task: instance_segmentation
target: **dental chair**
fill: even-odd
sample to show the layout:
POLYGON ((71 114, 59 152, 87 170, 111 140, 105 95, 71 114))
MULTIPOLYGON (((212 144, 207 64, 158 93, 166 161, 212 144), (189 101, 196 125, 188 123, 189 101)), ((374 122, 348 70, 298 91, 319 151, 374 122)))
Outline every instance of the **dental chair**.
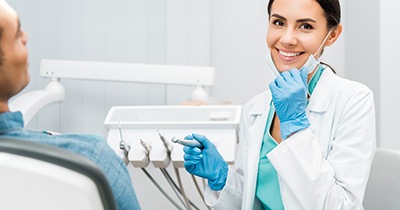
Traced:
POLYGON ((390 149, 378 148, 377 147, 374 159, 372 165, 369 179, 367 185, 366 191, 363 203, 365 210, 376 210, 380 209, 385 210, 396 210, 400 209, 400 197, 399 199, 400 191, 400 151, 390 149))
POLYGON ((59 148, 33 142, 14 139, 0 139, 0 209, 15 210, 23 209, 36 210, 109 210, 116 210, 117 208, 111 189, 104 175, 96 165, 84 157, 59 148))

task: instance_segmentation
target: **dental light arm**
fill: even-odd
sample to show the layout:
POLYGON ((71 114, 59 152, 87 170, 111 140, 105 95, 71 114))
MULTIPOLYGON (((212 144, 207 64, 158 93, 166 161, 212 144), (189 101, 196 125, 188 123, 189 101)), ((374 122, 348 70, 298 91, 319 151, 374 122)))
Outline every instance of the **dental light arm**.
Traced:
POLYGON ((213 85, 215 69, 213 67, 199 66, 187 66, 144 64, 126 63, 104 62, 81 61, 65 60, 49 60, 45 59, 41 61, 40 75, 51 80, 44 90, 30 91, 19 96, 9 104, 11 111, 21 111, 24 118, 25 125, 43 108, 50 104, 64 101, 65 97, 65 92, 64 88, 59 82, 60 79, 95 80, 100 81, 134 82, 139 83, 164 84, 186 85, 209 86, 213 85))
POLYGON ((58 78, 87 80, 106 81, 129 82, 141 83, 164 84, 189 85, 212 86, 214 81, 214 76, 215 70, 213 67, 201 66, 187 66, 171 65, 149 64, 125 63, 104 62, 84 61, 62 60, 42 60, 41 65, 41 76, 49 78, 57 77, 58 78))
POLYGON ((32 91, 25 93, 18 97, 14 100, 10 102, 9 106, 11 111, 21 111, 22 113, 25 125, 27 125, 34 116, 43 108, 48 105, 53 103, 57 103, 61 102, 65 100, 65 90, 63 86, 59 82, 57 78, 53 78, 50 82, 45 88, 44 90, 38 90, 32 91))

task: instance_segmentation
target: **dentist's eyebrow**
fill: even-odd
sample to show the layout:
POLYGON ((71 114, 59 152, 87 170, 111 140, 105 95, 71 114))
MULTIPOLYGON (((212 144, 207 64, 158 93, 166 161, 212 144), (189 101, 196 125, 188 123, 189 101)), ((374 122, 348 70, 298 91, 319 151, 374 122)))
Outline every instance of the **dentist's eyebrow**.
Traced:
POLYGON ((271 17, 273 17, 287 21, 285 20, 288 20, 284 17, 280 15, 274 13, 274 14, 271 15, 271 17))
POLYGON ((312 22, 314 23, 318 22, 313 19, 309 18, 305 18, 304 19, 300 19, 296 20, 297 23, 312 22))
MULTIPOLYGON (((318 21, 313 20, 315 19, 307 18, 304 18, 296 20, 297 23, 312 22, 316 23, 318 21)), ((271 17, 275 17, 279 19, 281 19, 286 21, 288 20, 284 17, 278 14, 275 14, 275 13, 271 15, 271 17)))

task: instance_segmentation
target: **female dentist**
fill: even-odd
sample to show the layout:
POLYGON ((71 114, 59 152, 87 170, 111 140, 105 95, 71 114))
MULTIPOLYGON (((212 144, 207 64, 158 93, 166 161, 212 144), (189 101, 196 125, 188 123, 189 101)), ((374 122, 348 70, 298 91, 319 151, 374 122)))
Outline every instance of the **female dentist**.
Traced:
POLYGON ((189 173, 208 179, 205 198, 207 204, 215 209, 231 210, 236 209, 290 209, 318 210, 325 209, 362 209, 363 198, 375 149, 375 120, 373 95, 370 89, 359 83, 338 77, 330 66, 316 61, 321 55, 324 47, 332 45, 338 38, 342 30, 340 22, 340 7, 339 0, 271 0, 268 5, 269 25, 267 37, 271 66, 279 72, 267 91, 256 96, 245 105, 241 125, 241 131, 237 157, 235 161, 235 168, 228 166, 212 143, 204 135, 192 134, 185 138, 200 141, 201 147, 184 146, 184 166, 189 173))

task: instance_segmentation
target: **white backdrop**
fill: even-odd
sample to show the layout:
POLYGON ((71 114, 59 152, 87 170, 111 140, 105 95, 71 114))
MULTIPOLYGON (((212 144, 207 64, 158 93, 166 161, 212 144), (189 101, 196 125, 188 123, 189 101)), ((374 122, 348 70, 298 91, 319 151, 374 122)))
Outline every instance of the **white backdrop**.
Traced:
POLYGON ((398 64, 399 58, 400 39, 398 35, 400 32, 400 23, 397 21, 400 20, 400 13, 395 9, 400 7, 400 1, 382 0, 380 3, 380 18, 379 22, 380 26, 379 35, 380 45, 378 58, 380 59, 379 67, 380 71, 380 75, 379 80, 380 90, 378 93, 380 97, 380 134, 380 142, 382 147, 392 148, 400 150, 400 140, 397 130, 399 128, 400 108, 400 101, 398 97, 400 96, 400 91, 398 78, 400 77, 400 68, 398 64))

